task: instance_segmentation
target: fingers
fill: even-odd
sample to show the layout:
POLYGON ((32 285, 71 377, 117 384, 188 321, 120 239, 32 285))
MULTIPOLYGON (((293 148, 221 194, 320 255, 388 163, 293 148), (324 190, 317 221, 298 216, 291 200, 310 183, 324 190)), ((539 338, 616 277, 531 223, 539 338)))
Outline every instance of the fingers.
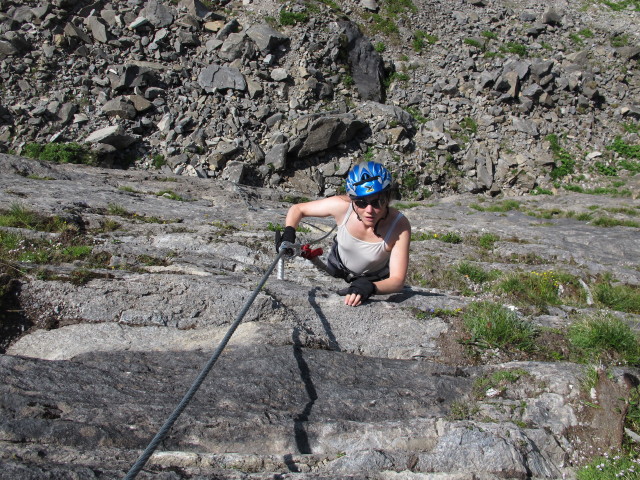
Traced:
POLYGON ((353 293, 351 294, 347 294, 345 297, 345 305, 352 306, 359 306, 361 303, 361 298, 362 298, 360 294, 353 293))

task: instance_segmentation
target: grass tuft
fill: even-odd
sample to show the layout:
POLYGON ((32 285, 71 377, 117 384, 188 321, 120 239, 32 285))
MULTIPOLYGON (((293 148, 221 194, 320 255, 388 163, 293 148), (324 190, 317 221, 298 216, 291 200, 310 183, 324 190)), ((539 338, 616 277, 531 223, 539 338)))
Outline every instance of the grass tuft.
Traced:
POLYGON ((569 341, 578 349, 578 356, 584 363, 617 360, 627 364, 636 365, 640 362, 640 344, 636 336, 629 326, 618 318, 606 313, 601 313, 585 317, 570 326, 568 332, 569 341))
POLYGON ((519 319, 515 312, 501 305, 492 302, 484 301, 471 304, 465 312, 463 316, 464 325, 471 336, 471 343, 485 348, 499 348, 507 350, 513 349, 525 352, 533 351, 535 347, 535 338, 538 334, 531 324, 519 319))
POLYGON ((97 165, 97 160, 95 155, 91 153, 88 147, 75 143, 67 143, 63 144, 57 143, 42 144, 34 143, 29 143, 25 145, 23 153, 26 157, 58 163, 69 163, 76 164, 97 165))

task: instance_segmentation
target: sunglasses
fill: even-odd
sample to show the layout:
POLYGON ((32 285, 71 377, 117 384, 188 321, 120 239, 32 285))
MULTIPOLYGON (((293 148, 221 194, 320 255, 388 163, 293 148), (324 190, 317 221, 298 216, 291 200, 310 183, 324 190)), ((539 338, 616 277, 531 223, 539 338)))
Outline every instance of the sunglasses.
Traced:
POLYGON ((364 199, 358 199, 352 200, 358 208, 364 209, 368 206, 371 205, 374 209, 378 209, 383 207, 386 203, 386 199, 381 197, 374 199, 370 200, 364 199))

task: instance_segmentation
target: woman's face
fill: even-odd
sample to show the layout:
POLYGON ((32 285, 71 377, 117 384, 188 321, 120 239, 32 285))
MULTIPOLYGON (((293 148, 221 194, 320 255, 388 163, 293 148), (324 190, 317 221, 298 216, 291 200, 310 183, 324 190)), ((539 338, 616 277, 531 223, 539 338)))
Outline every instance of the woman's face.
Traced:
POLYGON ((372 195, 361 199, 353 200, 354 209, 362 221, 368 226, 373 226, 385 215, 388 201, 387 195, 382 194, 372 195))

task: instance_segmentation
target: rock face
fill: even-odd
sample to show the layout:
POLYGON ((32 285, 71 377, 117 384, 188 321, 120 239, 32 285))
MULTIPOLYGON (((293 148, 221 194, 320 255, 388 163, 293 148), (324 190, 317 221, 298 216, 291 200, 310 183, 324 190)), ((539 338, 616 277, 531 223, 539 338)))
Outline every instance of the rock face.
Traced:
MULTIPOLYGON (((339 478, 367 479, 408 478, 492 479, 571 478, 592 450, 620 445, 627 384, 640 376, 636 367, 614 367, 589 391, 584 390, 585 365, 509 355, 495 348, 479 359, 464 354, 458 312, 493 293, 435 285, 446 267, 474 257, 477 265, 498 270, 563 270, 587 281, 605 273, 628 285, 639 285, 637 227, 601 227, 575 218, 592 206, 593 196, 566 192, 551 196, 524 196, 519 210, 491 211, 502 203, 488 199, 481 210, 472 195, 455 196, 432 203, 418 202, 403 211, 413 225, 410 284, 400 293, 377 297, 357 308, 346 308, 336 291, 344 286, 299 257, 286 261, 284 281, 271 276, 202 386, 138 478, 320 479, 339 478), (465 239, 491 233, 496 244, 488 252, 472 242, 444 243, 434 233, 454 232, 465 239), (526 214, 530 211, 573 211, 575 215, 548 219, 526 214), (493 374, 511 372, 516 379, 507 384, 487 384, 493 374), (421 275, 428 279, 426 287, 414 280, 421 275)), ((62 218, 78 235, 77 245, 90 245, 91 259, 38 264, 26 259, 16 264, 23 273, 12 280, 12 302, 3 316, 2 395, 0 422, 0 478, 122 478, 186 392, 245 304, 274 257, 272 224, 282 223, 289 204, 275 191, 222 180, 54 164, 0 154, 0 205, 21 205, 46 216, 62 218)), ((565 330, 577 314, 596 310, 586 302, 582 306, 554 305, 541 311, 520 306, 522 317, 536 326, 565 330)), ((64 235, 3 226, 1 234, 21 234, 26 253, 29 241, 66 242, 64 235)), ((629 211, 640 208, 640 199, 598 196, 599 207, 629 211)), ((331 228, 326 218, 305 222, 307 242, 320 237, 331 228)), ((633 325, 640 316, 616 313, 633 325)), ((330 237, 319 244, 327 250, 330 237)))
POLYGON ((638 12, 630 8, 617 13, 598 1, 586 10, 566 2, 552 9, 539 0, 456 2, 446 8, 437 0, 417 0, 398 7, 346 0, 309 6, 280 4, 258 0, 230 3, 135 1, 14 2, 4 1, 0 21, 0 152, 21 154, 28 143, 77 142, 90 144, 108 166, 134 163, 134 168, 153 169, 160 155, 169 162, 174 173, 195 178, 234 178, 249 185, 301 190, 307 195, 334 194, 342 179, 333 166, 357 164, 365 154, 390 166, 404 189, 416 199, 448 193, 485 192, 518 195, 538 187, 549 188, 555 179, 549 173, 563 161, 553 156, 549 136, 555 134, 578 167, 564 180, 571 182, 587 171, 597 173, 590 181, 601 187, 607 168, 628 169, 621 153, 610 148, 616 137, 634 146, 638 140, 634 127, 640 119, 638 12), (320 143, 335 115, 354 115, 359 128, 320 143), (371 117, 362 106, 372 102, 401 109, 410 118, 400 131, 396 116, 381 108, 371 117), (288 150, 275 169, 263 153, 286 143, 288 150), (234 143, 234 152, 221 158, 218 147, 234 143), (479 149, 491 153, 478 163, 469 157, 479 149), (314 117, 316 122, 299 130, 299 119, 314 117), (597 161, 588 155, 594 152, 604 153, 597 161))

